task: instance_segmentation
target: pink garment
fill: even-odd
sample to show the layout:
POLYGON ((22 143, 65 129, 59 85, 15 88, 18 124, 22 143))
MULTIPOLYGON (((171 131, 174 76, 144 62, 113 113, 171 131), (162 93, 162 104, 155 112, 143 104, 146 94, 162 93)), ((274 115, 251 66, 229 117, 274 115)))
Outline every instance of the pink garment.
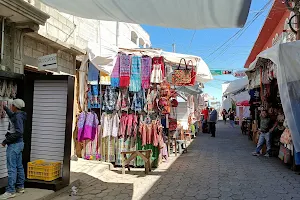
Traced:
POLYGON ((141 78, 142 76, 142 87, 143 89, 147 89, 150 88, 150 79, 151 75, 152 59, 150 57, 146 56, 144 57, 142 57, 141 78))
POLYGON ((134 116, 133 114, 129 114, 127 117, 127 137, 131 137, 132 129, 133 124, 134 116))
POLYGON ((140 126, 139 131, 141 135, 142 142, 142 146, 145 146, 147 143, 147 125, 143 123, 141 123, 140 126))
POLYGON ((146 143, 148 144, 152 144, 152 133, 153 135, 152 130, 152 124, 147 125, 149 124, 146 125, 147 131, 147 142, 146 143))
POLYGON ((83 139, 84 127, 86 117, 86 113, 85 112, 81 112, 78 117, 77 128, 78 126, 78 132, 77 139, 80 143, 81 141, 82 143, 83 139))
POLYGON ((120 129, 119 136, 120 138, 124 138, 125 136, 126 129, 127 123, 128 117, 127 119, 127 114, 123 114, 121 117, 120 122, 120 129))
POLYGON ((88 112, 86 116, 83 132, 82 136, 82 140, 94 140, 97 132, 97 127, 98 129, 99 122, 98 118, 96 114, 91 112, 88 112))
POLYGON ((159 137, 157 127, 158 129, 156 122, 157 121, 153 121, 152 123, 152 127, 153 141, 153 146, 157 147, 159 142, 159 137))
POLYGON ((135 139, 137 135, 138 118, 138 116, 136 115, 134 115, 133 122, 133 135, 135 139))

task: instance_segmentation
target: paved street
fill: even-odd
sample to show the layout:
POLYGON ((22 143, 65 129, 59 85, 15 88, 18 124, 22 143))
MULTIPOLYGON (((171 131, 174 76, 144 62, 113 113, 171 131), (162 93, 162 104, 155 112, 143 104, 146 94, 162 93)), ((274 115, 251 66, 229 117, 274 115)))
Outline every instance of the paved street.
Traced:
MULTIPOLYGON (((97 172, 92 172, 88 175, 82 174, 84 178, 82 186, 79 189, 78 195, 75 199, 87 199, 120 200, 124 199, 145 200, 164 200, 173 199, 194 200, 198 199, 215 200, 220 199, 224 200, 235 199, 268 199, 272 200, 281 199, 300 199, 300 176, 296 174, 281 163, 279 159, 274 158, 256 157, 251 156, 251 153, 254 149, 254 144, 248 140, 246 136, 241 136, 239 128, 232 129, 220 122, 217 127, 217 131, 216 138, 212 138, 206 134, 202 134, 197 137, 190 146, 188 153, 182 155, 176 159, 172 158, 169 163, 165 163, 151 174, 146 176, 139 170, 130 172, 125 175, 120 174, 120 170, 114 171, 107 171, 97 175, 97 172)), ((69 199, 66 195, 54 200, 69 199)))

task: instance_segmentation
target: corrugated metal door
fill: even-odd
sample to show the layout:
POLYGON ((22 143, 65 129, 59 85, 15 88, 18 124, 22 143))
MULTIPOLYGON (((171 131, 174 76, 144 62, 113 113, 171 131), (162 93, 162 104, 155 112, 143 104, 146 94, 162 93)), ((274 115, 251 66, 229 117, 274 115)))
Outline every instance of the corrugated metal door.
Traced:
POLYGON ((56 161, 63 162, 64 156, 65 137, 66 125, 67 96, 67 88, 68 84, 67 80, 35 80, 34 85, 33 107, 32 126, 32 137, 30 159, 31 161, 39 159, 50 161, 56 161))

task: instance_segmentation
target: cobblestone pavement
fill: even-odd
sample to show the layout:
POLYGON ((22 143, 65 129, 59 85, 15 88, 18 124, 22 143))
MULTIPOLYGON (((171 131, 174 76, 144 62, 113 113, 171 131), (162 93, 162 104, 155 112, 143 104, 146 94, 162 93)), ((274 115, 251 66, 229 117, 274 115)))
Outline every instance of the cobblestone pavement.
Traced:
MULTIPOLYGON (((176 159, 172 158, 169 163, 165 163, 146 177, 140 170, 128 172, 125 176, 118 171, 107 171, 100 174, 92 171, 88 174, 82 174, 83 184, 79 189, 78 196, 73 199, 114 200, 153 200, 165 200, 174 199, 191 200, 202 199, 206 200, 255 199, 266 199, 275 200, 280 199, 287 200, 289 199, 300 200, 300 176, 296 174, 283 164, 276 158, 254 157, 250 155, 254 148, 254 144, 248 140, 246 136, 241 135, 239 128, 232 129, 220 122, 217 127, 216 138, 211 138, 210 135, 202 134, 197 137, 190 146, 187 152, 176 159)), ((72 199, 65 195, 54 200, 61 200, 72 199)))

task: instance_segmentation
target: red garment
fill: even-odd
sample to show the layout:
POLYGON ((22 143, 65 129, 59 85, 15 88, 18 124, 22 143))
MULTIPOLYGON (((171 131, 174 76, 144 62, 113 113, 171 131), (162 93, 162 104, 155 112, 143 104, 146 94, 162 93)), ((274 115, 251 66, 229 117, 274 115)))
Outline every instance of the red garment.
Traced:
POLYGON ((147 125, 149 124, 146 125, 147 133, 147 142, 145 143, 150 144, 152 144, 152 135, 153 133, 152 128, 152 124, 147 125))
POLYGON ((205 109, 200 113, 204 115, 204 119, 207 120, 208 119, 209 111, 206 109, 205 109))
MULTIPOLYGON (((162 77, 165 77, 165 70, 164 61, 164 57, 160 56, 162 57, 154 57, 152 60, 152 64, 160 64, 161 65, 162 77)), ((153 71, 153 68, 152 69, 153 71)))
POLYGON ((136 115, 134 115, 133 122, 133 135, 135 139, 137 135, 138 118, 138 116, 136 115))

